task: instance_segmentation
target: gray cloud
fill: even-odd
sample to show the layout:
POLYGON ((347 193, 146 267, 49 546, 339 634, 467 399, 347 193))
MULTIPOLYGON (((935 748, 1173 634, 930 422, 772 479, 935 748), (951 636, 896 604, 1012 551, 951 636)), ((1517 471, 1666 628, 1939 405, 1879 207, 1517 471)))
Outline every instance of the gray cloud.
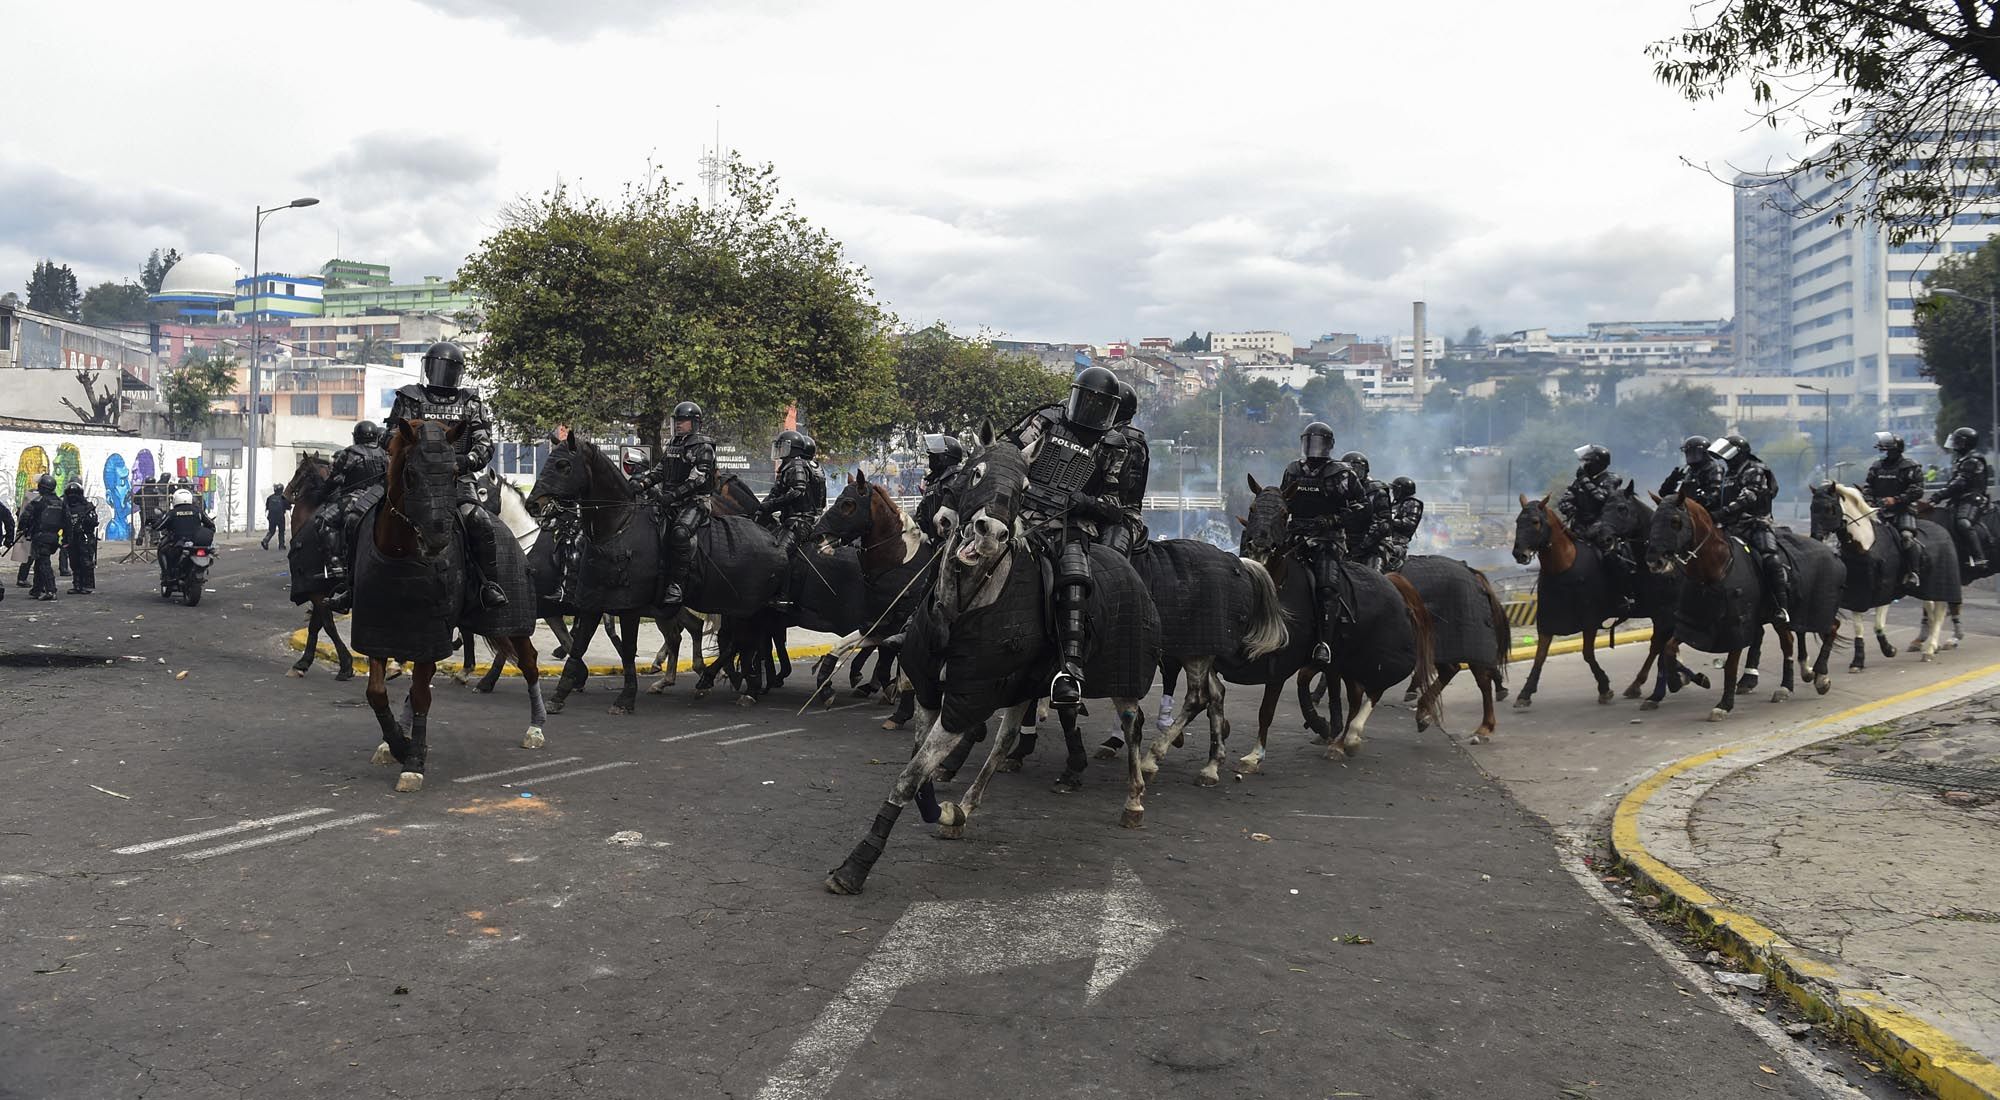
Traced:
POLYGON ((248 239, 252 218, 251 209, 233 210, 210 197, 136 183, 102 182, 78 176, 47 165, 15 160, 0 165, 0 290, 22 290, 34 263, 45 257, 74 267, 85 286, 108 280, 135 279, 151 248, 173 246, 190 252, 189 242, 248 239))
POLYGON ((608 30, 647 30, 678 14, 714 10, 733 12, 758 5, 741 0, 726 4, 723 0, 567 0, 563 3, 551 3, 546 0, 415 0, 419 4, 451 17, 485 20, 532 34, 562 41, 583 41, 608 30))

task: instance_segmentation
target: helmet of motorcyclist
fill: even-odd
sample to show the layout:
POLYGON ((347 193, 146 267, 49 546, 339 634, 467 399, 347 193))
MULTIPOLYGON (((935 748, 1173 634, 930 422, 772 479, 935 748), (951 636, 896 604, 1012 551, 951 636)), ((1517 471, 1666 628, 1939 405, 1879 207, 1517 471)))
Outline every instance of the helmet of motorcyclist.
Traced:
POLYGON ((177 506, 184 505, 192 505, 194 501, 192 492, 186 489, 176 489, 172 495, 171 501, 173 505, 177 506))

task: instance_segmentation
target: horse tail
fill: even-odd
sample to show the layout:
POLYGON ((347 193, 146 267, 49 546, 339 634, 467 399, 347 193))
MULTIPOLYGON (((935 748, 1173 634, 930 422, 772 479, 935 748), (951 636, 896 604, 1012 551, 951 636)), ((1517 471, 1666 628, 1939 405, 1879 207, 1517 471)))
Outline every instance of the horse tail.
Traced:
POLYGON ((1512 644, 1510 626, 1503 604, 1489 578, 1483 573, 1474 570, 1476 584, 1485 595, 1489 603, 1495 637, 1495 655, 1493 676, 1495 684, 1504 684, 1509 652, 1512 644))
POLYGON ((1433 620, 1422 598, 1413 585, 1398 572, 1385 575, 1401 595, 1408 610, 1415 631, 1416 663, 1411 685, 1419 693, 1420 709, 1419 718, 1438 724, 1442 722, 1440 705, 1432 690, 1437 676, 1434 661, 1434 637, 1433 620))
POLYGON ((1254 660, 1282 649, 1289 644, 1289 633, 1280 599, 1274 582, 1265 566, 1253 560, 1241 559, 1249 575, 1252 594, 1252 606, 1248 628, 1241 642, 1246 658, 1254 660))

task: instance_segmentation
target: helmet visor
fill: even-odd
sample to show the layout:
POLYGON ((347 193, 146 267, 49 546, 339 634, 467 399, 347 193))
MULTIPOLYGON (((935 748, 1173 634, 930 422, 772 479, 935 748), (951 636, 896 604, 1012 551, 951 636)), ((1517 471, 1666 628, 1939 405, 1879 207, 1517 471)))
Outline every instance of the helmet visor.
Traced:
POLYGON ((924 437, 925 450, 929 455, 936 456, 948 454, 947 437, 940 433, 927 433, 924 437))
POLYGON ((439 389, 458 388, 462 379, 464 364, 462 360, 439 355, 427 357, 424 361, 423 366, 426 384, 439 389))
POLYGON ((1735 457, 1738 452, 1738 447, 1728 437, 1715 439, 1708 449, 1709 453, 1720 459, 1727 461, 1735 457))
POLYGON ((790 455, 791 443, 787 440, 775 440, 771 447, 771 457, 773 461, 781 461, 790 455))
POLYGON ((1329 433, 1310 432, 1302 435, 1302 454, 1309 459, 1326 459, 1331 458, 1335 440, 1329 433))
POLYGON ((1066 417, 1072 424, 1082 428, 1104 430, 1113 426, 1118 404, 1118 398, 1115 392, 1109 394, 1073 387, 1069 400, 1066 417))

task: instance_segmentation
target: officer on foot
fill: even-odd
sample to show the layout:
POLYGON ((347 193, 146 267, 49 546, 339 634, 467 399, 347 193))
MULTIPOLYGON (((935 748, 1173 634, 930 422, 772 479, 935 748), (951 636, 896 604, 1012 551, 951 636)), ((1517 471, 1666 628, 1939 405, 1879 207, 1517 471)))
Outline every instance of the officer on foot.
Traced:
POLYGON ((63 545, 71 565, 72 585, 68 591, 74 595, 86 595, 94 592, 99 520, 95 506, 86 496, 81 482, 72 480, 65 490, 63 501, 66 524, 63 545))
POLYGON ((52 474, 44 473, 36 481, 36 495, 22 510, 20 525, 22 537, 30 539, 33 584, 30 591, 30 599, 50 601, 56 600, 56 577, 51 557, 56 554, 67 525, 67 513, 56 493, 56 480, 52 474))
POLYGON ((267 530, 260 543, 261 548, 268 550, 273 536, 277 538, 280 550, 286 549, 284 522, 290 505, 285 496, 283 485, 274 485, 272 493, 266 498, 267 530))

